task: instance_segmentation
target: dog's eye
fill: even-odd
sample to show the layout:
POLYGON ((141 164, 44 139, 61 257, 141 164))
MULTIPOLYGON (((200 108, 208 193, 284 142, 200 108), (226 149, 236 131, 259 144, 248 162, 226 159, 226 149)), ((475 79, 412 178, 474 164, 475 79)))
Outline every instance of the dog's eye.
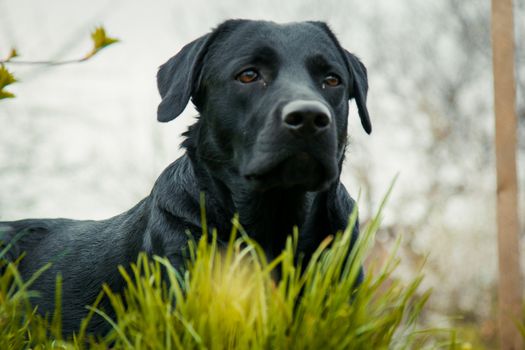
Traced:
POLYGON ((323 87, 329 86, 330 87, 335 87, 341 84, 341 80, 337 75, 333 74, 330 74, 326 76, 323 82, 323 87))
POLYGON ((257 81, 260 77, 258 72, 254 69, 247 69, 238 74, 236 78, 236 79, 241 82, 246 84, 251 83, 257 81))

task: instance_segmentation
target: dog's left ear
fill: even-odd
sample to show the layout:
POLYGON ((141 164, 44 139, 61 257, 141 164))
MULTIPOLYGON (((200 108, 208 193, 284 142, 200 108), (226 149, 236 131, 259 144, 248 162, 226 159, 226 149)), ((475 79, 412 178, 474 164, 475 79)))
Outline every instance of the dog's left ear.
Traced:
POLYGON ((182 113, 188 103, 196 84, 196 80, 200 73, 199 68, 210 40, 211 34, 206 34, 183 47, 181 51, 161 66, 157 74, 157 84, 162 100, 157 111, 157 119, 161 122, 167 122, 172 120, 182 113))
POLYGON ((362 126, 367 133, 370 134, 372 130, 371 123, 366 104, 368 88, 367 70, 363 63, 355 56, 344 49, 348 64, 353 80, 353 84, 351 88, 351 97, 355 98, 362 126))
POLYGON ((317 21, 311 21, 310 23, 324 30, 341 51, 346 60, 348 68, 353 80, 353 84, 350 88, 350 98, 355 98, 362 126, 367 133, 370 134, 372 130, 371 123, 366 104, 366 100, 368 88, 367 70, 363 63, 355 56, 343 48, 342 47, 334 34, 326 23, 317 21))

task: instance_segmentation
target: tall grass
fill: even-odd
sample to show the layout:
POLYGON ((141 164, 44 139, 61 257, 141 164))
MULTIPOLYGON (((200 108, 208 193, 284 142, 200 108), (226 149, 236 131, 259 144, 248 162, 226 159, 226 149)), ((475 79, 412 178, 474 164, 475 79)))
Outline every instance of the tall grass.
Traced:
POLYGON ((120 268, 120 272, 128 284, 122 295, 105 286, 97 302, 102 298, 109 298, 116 315, 113 319, 93 305, 89 318, 96 312, 112 325, 112 331, 100 339, 85 334, 86 319, 81 330, 67 341, 62 338, 60 327, 60 317, 56 316, 49 321, 38 314, 29 303, 31 280, 23 283, 16 269, 16 264, 4 264, 4 271, 0 277, 0 349, 46 348, 157 349, 362 349, 457 348, 454 341, 441 342, 443 332, 417 329, 417 321, 430 294, 418 291, 423 276, 418 276, 407 284, 392 278, 392 274, 398 263, 394 253, 375 274, 366 274, 362 283, 355 287, 360 267, 374 240, 380 221, 380 211, 361 233, 355 247, 350 250, 351 233, 358 214, 353 213, 348 228, 335 236, 327 238, 319 247, 307 265, 303 266, 297 254, 297 232, 288 239, 284 250, 274 261, 267 261, 261 247, 244 233, 235 218, 230 240, 226 247, 219 246, 215 234, 190 243, 190 257, 186 271, 180 274, 165 258, 140 255, 130 269, 120 268))

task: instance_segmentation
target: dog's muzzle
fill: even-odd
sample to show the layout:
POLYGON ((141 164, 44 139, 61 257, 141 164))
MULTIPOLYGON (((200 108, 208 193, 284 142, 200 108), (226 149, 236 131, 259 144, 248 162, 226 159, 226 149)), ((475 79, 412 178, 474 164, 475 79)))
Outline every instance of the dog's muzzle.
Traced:
POLYGON ((285 104, 277 111, 272 124, 268 124, 258 137, 254 148, 241 172, 247 180, 259 189, 299 187, 312 191, 325 188, 337 178, 338 169, 336 155, 337 143, 334 120, 330 108, 320 101, 312 100, 293 100, 285 104))

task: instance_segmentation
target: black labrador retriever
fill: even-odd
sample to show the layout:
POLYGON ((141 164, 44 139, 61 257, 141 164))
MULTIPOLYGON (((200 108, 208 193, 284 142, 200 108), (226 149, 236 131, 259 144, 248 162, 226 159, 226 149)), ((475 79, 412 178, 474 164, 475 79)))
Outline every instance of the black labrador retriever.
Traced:
MULTIPOLYGON (((294 226, 299 228, 299 249, 307 259, 325 237, 346 227, 355 203, 339 180, 347 139, 347 120, 349 100, 355 99, 362 125, 368 134, 372 131, 366 104, 368 86, 366 68, 354 55, 343 49, 327 25, 321 22, 303 22, 282 25, 263 21, 231 20, 223 23, 211 32, 190 43, 160 68, 157 79, 162 100, 158 108, 158 121, 165 122, 173 120, 183 111, 191 98, 200 115, 196 123, 190 126, 183 143, 186 153, 167 168, 156 181, 151 194, 125 213, 103 221, 81 221, 65 219, 31 219, 0 223, 4 244, 14 243, 6 258, 12 260, 25 251, 19 270, 26 279, 50 260, 53 267, 35 281, 33 288, 42 294, 35 300, 41 312, 53 311, 55 278, 58 272, 63 276, 63 329, 66 334, 77 330, 81 319, 87 312, 86 306, 93 302, 104 282, 117 291, 124 287, 117 265, 130 266, 140 252, 168 257, 177 269, 184 266, 189 231, 198 237, 202 230, 200 218, 200 194, 204 192, 208 226, 217 229, 220 239, 227 240, 231 227, 231 220, 236 212, 243 227, 264 249, 270 258, 279 254, 294 226)), ((92 320, 90 331, 100 333, 108 328, 102 319, 92 320)), ((358 231, 357 226, 353 232, 355 241, 358 231)))

